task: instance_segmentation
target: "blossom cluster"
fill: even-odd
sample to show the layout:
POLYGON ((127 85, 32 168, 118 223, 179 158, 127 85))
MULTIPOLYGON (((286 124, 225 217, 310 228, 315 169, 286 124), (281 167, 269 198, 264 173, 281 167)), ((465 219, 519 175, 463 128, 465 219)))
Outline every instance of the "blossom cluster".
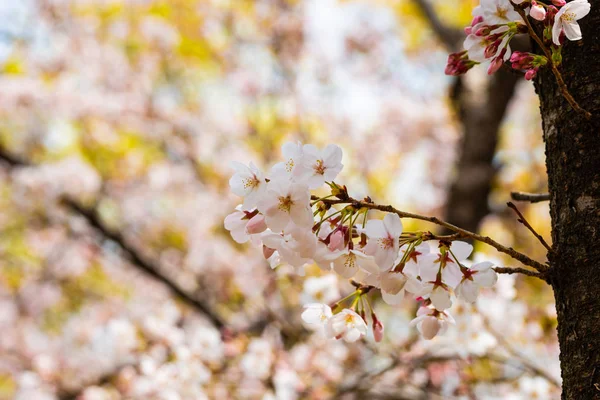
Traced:
POLYGON ((447 311, 452 305, 452 297, 457 296, 468 302, 475 302, 479 288, 492 286, 497 278, 492 262, 481 262, 468 267, 464 264, 474 249, 470 244, 447 237, 437 237, 429 232, 404 232, 401 217, 394 213, 387 213, 382 220, 367 218, 368 208, 348 202, 347 188, 334 182, 342 167, 342 148, 332 144, 321 150, 310 144, 286 143, 282 149, 284 160, 276 164, 265 174, 254 165, 234 164, 235 173, 230 180, 231 191, 243 198, 243 203, 231 214, 225 218, 225 226, 236 242, 243 243, 250 241, 263 249, 263 253, 273 267, 283 263, 291 264, 301 275, 305 266, 314 263, 325 271, 333 271, 343 278, 350 279, 357 290, 333 304, 310 303, 306 305, 302 317, 307 324, 320 328, 329 337, 353 342, 366 335, 368 323, 367 314, 368 309, 375 341, 381 341, 383 333, 383 324, 377 317, 369 301, 368 294, 374 290, 380 292, 383 300, 392 305, 400 304, 407 291, 421 304, 413 323, 425 338, 430 339, 446 329, 453 319, 447 311), (311 190, 321 189, 326 184, 330 192, 324 196, 311 195, 311 190), (437 246, 430 245, 435 239, 437 246))
POLYGON ((561 61, 561 48, 566 38, 572 41, 580 40, 583 36, 577 21, 586 16, 590 10, 590 5, 587 0, 574 0, 568 3, 564 0, 541 1, 531 0, 481 0, 481 4, 473 10, 473 19, 470 26, 465 28, 466 38, 464 42, 464 50, 458 53, 454 53, 449 56, 445 72, 449 75, 460 75, 465 73, 475 65, 489 61, 488 74, 494 74, 506 61, 510 61, 512 69, 525 71, 525 78, 529 80, 533 79, 540 68, 546 65, 549 61, 546 55, 538 55, 530 53, 516 52, 511 55, 510 41, 518 34, 528 33, 529 29, 522 17, 527 15, 543 24, 543 39, 549 49, 552 58, 551 62, 557 66, 561 61))

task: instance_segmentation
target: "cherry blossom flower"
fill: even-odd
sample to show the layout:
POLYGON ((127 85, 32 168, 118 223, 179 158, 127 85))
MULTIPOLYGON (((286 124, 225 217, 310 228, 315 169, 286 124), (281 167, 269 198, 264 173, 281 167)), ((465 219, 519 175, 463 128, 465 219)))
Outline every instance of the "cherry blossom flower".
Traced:
POLYGON ((267 226, 274 231, 282 231, 292 221, 297 225, 303 227, 310 227, 314 221, 310 205, 310 193, 305 185, 281 181, 272 181, 268 183, 266 192, 261 200, 258 204, 258 208, 265 216, 267 226))
POLYGON ((482 16, 485 22, 490 25, 503 24, 511 22, 521 21, 521 17, 519 15, 514 9, 510 1, 511 0, 481 0, 480 5, 473 10, 473 17, 482 16))
POLYGON ((338 339, 342 338, 347 342, 354 342, 367 333, 367 326, 363 318, 354 311, 349 309, 344 309, 329 319, 327 326, 327 330, 328 336, 338 339))
POLYGON ((294 176, 294 172, 297 167, 300 166, 303 154, 303 145, 299 142, 294 143, 292 142, 288 142, 282 145, 282 154, 285 161, 275 164, 272 168, 269 174, 269 178, 272 180, 289 180, 294 176))
POLYGON ((333 268, 338 274, 344 278, 351 278, 358 272, 359 268, 367 272, 377 271, 378 267, 373 257, 365 254, 359 251, 346 249, 345 251, 341 252, 337 258, 333 260, 333 268))
POLYGON ((436 335, 444 333, 450 324, 456 323, 449 313, 436 310, 422 305, 417 312, 417 317, 410 322, 410 326, 416 326, 418 330, 424 338, 428 340, 433 339, 436 335))
POLYGON ((484 287, 491 287, 497 282, 497 274, 492 268, 494 264, 488 261, 484 261, 476 264, 469 268, 465 268, 463 271, 463 277, 460 283, 456 288, 456 295, 471 303, 476 301, 479 288, 484 287))
POLYGON ((557 46, 561 46, 560 37, 561 33, 564 32, 567 38, 572 41, 580 40, 582 36, 580 27, 577 21, 587 15, 590 11, 591 7, 587 0, 573 0, 561 8, 558 12, 555 17, 552 33, 553 41, 557 46))
POLYGON ((328 305, 320 303, 311 303, 305 305, 304 310, 301 316, 302 320, 306 323, 310 325, 314 326, 318 328, 325 327, 333 315, 331 309, 328 305))
POLYGON ((298 177, 301 182, 305 182, 310 189, 315 189, 321 186, 326 181, 333 181, 337 176, 344 166, 341 163, 342 155, 342 151, 339 146, 332 144, 329 145, 322 150, 318 150, 314 145, 308 144, 303 146, 302 164, 300 168, 296 168, 294 172, 294 176, 298 177))
POLYGON ((387 270, 391 269, 398 256, 399 248, 399 239, 403 229, 402 223, 398 215, 394 214, 386 214, 383 220, 368 220, 365 231, 370 240, 365 248, 365 254, 373 255, 377 264, 381 270, 387 270))
POLYGON ((237 195, 244 198, 243 205, 243 209, 248 210, 256 207, 259 201, 264 194, 267 186, 266 182, 262 173, 253 163, 250 163, 249 167, 238 162, 232 162, 231 166, 235 169, 235 173, 230 179, 229 184, 232 192, 237 195))

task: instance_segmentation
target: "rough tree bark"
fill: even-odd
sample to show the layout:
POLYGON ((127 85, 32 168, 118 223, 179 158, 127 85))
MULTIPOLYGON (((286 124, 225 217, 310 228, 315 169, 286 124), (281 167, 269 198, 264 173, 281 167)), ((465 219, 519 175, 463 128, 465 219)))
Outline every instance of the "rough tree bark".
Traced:
POLYGON ((540 74, 536 81, 536 89, 540 97, 546 153, 546 163, 549 182, 553 246, 556 254, 550 254, 551 268, 550 282, 554 290, 558 320, 558 335, 561 353, 560 357, 563 383, 563 400, 600 399, 600 197, 600 88, 600 0, 591 0, 591 14, 579 21, 583 32, 583 41, 566 43, 563 52, 563 64, 560 69, 571 92, 580 105, 593 114, 592 120, 588 120, 573 111, 561 95, 550 71, 540 74))

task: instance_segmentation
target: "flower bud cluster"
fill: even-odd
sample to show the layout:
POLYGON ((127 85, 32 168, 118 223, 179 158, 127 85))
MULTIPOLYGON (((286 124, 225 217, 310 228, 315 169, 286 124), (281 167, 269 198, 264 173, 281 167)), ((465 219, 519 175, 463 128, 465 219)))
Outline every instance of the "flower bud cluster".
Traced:
POLYGON ((285 143, 282 149, 284 160, 274 166, 265 174, 253 165, 234 164, 235 173, 230 180, 231 191, 244 198, 242 204, 231 214, 225 218, 225 226, 238 243, 250 242, 263 249, 263 253, 273 266, 285 263, 295 267, 298 274, 303 274, 305 265, 315 264, 325 271, 333 271, 343 278, 351 279, 356 290, 348 296, 331 305, 316 303, 307 304, 301 318, 308 324, 322 329, 328 337, 354 342, 367 333, 369 314, 374 338, 379 341, 383 338, 384 323, 378 319, 369 302, 369 292, 380 291, 383 301, 391 305, 399 305, 407 292, 422 305, 414 323, 425 338, 431 338, 443 331, 452 318, 447 312, 456 296, 468 302, 475 302, 479 288, 492 286, 497 279, 491 263, 479 263, 468 268, 464 262, 474 250, 470 244, 459 241, 440 240, 435 247, 430 245, 433 235, 427 232, 405 232, 400 217, 394 213, 387 213, 382 220, 367 218, 368 209, 349 201, 347 188, 333 182, 342 169, 342 149, 335 145, 330 145, 322 149, 298 143, 285 143), (328 185, 330 194, 323 197, 311 196, 311 191, 322 188, 328 185))
POLYGON ((502 67, 505 61, 510 59, 513 69, 525 70, 525 77, 529 80, 536 76, 538 69, 547 64, 548 59, 544 58, 544 63, 540 58, 535 60, 536 65, 526 68, 511 59, 510 42, 515 35, 529 32, 519 12, 529 16, 535 20, 543 22, 546 27, 544 37, 549 43, 553 53, 553 62, 558 65, 560 56, 560 48, 566 38, 573 41, 582 39, 581 30, 577 21, 589 14, 590 8, 589 0, 574 0, 568 3, 563 0, 545 0, 481 0, 481 4, 473 10, 473 19, 470 26, 465 28, 466 38, 464 42, 465 51, 450 54, 445 71, 447 75, 460 75, 465 73, 475 65, 489 61, 488 74, 492 74, 502 67))

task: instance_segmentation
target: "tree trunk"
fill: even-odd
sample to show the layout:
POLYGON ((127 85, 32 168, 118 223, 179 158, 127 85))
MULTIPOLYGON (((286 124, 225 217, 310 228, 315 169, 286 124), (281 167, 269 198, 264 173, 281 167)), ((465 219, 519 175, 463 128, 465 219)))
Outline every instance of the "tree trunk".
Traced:
POLYGON ((594 115, 589 121, 572 110, 561 94, 550 71, 543 71, 536 80, 536 89, 539 95, 546 149, 546 161, 551 199, 550 204, 554 253, 550 255, 551 269, 550 282, 554 290, 558 320, 558 335, 561 353, 560 358, 563 383, 562 398, 575 400, 600 399, 600 128, 600 9, 600 0, 591 0, 591 13, 580 22, 583 34, 583 41, 566 43, 563 50, 563 64, 560 68, 566 83, 577 102, 594 115))

